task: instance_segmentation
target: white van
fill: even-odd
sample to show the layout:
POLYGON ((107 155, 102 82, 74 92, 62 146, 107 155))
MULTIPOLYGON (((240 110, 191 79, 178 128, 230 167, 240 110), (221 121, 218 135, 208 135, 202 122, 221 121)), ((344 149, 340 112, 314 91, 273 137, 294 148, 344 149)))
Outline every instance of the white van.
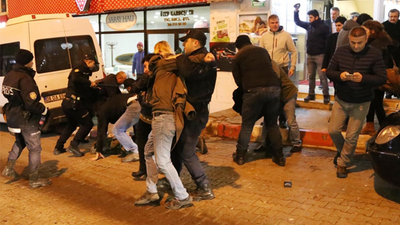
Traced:
MULTIPOLYGON (((70 70, 80 64, 85 54, 92 54, 96 56, 100 65, 98 70, 93 73, 91 80, 96 80, 104 77, 103 68, 104 65, 100 48, 91 24, 88 19, 78 18, 74 18, 69 14, 53 14, 43 15, 27 15, 8 20, 5 28, 0 28, 0 84, 1 86, 5 76, 12 68, 15 63, 14 56, 19 49, 26 49, 30 51, 34 54, 34 64, 33 68, 36 72, 35 79, 42 97, 41 101, 51 110, 51 118, 47 126, 67 121, 60 105, 65 95, 70 70)), ((0 110, 8 100, 3 95, 0 95, 0 110)), ((0 116, 0 122, 4 122, 3 116, 0 116)))

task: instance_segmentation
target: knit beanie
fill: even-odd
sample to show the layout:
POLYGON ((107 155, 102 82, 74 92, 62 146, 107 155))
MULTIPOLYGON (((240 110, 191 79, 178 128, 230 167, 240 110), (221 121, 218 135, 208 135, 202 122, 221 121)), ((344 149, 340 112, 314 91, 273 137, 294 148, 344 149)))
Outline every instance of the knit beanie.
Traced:
POLYGON ((144 46, 142 42, 138 42, 137 46, 142 46, 143 47, 144 46))
POLYGON ((21 49, 16 53, 15 58, 16 63, 21 65, 25 65, 32 61, 33 59, 33 55, 30 51, 23 49, 21 49))
POLYGON ((246 35, 239 35, 236 40, 235 43, 236 48, 241 49, 244 45, 249 44, 251 44, 250 38, 246 35))

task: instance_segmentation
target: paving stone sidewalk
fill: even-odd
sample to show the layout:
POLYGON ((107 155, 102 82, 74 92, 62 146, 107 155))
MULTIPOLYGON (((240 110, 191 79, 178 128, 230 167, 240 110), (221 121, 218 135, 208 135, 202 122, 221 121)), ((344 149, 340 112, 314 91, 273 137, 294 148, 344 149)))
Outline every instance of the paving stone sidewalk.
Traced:
MULTIPOLYGON (((11 180, 0 176, 0 224, 136 224, 258 224, 399 224, 400 200, 400 189, 385 182, 375 176, 367 155, 356 153, 355 164, 346 180, 336 178, 336 171, 332 162, 335 152, 321 149, 305 148, 301 153, 290 155, 286 147, 287 167, 279 167, 261 153, 250 151, 248 161, 244 166, 238 166, 232 160, 232 154, 235 148, 236 141, 217 137, 208 137, 207 142, 209 154, 199 156, 213 187, 216 196, 214 200, 194 203, 194 207, 174 211, 165 209, 163 200, 160 207, 135 207, 134 203, 145 191, 145 182, 133 181, 130 173, 138 169, 138 163, 121 163, 117 155, 112 155, 102 160, 92 162, 90 152, 80 158, 70 157, 69 152, 55 157, 52 152, 58 136, 49 133, 41 139, 43 145, 41 174, 52 179, 53 185, 46 187, 32 190, 28 188, 27 174, 28 152, 24 151, 16 165, 17 172, 22 174, 22 179, 11 180), (292 181, 293 188, 284 188, 284 181, 292 181)), ((8 152, 12 145, 14 139, 3 127, 0 132, 1 149, 0 154, 0 170, 4 168, 8 152)), ((195 189, 194 185, 185 169, 182 178, 187 189, 195 189)), ((90 143, 82 147, 90 149, 90 143)), ((252 143, 251 149, 257 147, 252 143)))

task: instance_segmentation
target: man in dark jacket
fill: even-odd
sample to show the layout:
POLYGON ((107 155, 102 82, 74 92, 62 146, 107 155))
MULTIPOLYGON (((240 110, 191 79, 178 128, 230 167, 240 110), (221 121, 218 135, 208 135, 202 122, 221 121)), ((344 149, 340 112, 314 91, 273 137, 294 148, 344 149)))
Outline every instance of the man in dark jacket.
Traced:
POLYGON ((235 162, 239 165, 243 165, 245 161, 248 145, 255 122, 262 116, 264 117, 264 126, 266 126, 268 138, 269 138, 273 152, 273 161, 280 166, 285 166, 285 161, 282 150, 283 150, 281 133, 277 124, 277 119, 279 111, 281 88, 281 84, 277 75, 273 69, 270 57, 266 49, 252 45, 249 37, 245 35, 239 35, 235 43, 239 50, 232 62, 232 71, 235 82, 239 88, 243 88, 243 104, 241 112, 242 118, 242 124, 237 144, 236 152, 233 156, 235 162))
POLYGON ((336 93, 328 130, 337 150, 337 154, 333 162, 337 165, 337 178, 346 178, 348 172, 345 168, 350 166, 351 162, 357 143, 358 137, 369 109, 370 103, 373 98, 375 88, 386 83, 386 72, 385 67, 380 50, 366 44, 368 39, 364 27, 355 27, 350 31, 349 40, 350 45, 346 45, 338 48, 333 56, 327 70, 327 77, 334 82, 335 92, 336 93), (341 133, 341 130, 347 118, 349 118, 345 139, 341 133))
POLYGON ((398 67, 400 66, 400 29, 399 14, 399 10, 395 9, 393 9, 389 11, 388 15, 389 19, 383 23, 385 30, 392 39, 398 43, 395 43, 396 47, 397 48, 391 49, 390 48, 393 57, 398 67))
POLYGON ((201 132, 205 127, 208 121, 209 115, 208 105, 211 100, 211 97, 214 91, 216 80, 216 66, 215 62, 206 64, 199 64, 191 61, 188 57, 200 54, 207 54, 208 52, 205 46, 207 38, 203 32, 193 29, 188 32, 185 36, 180 38, 180 41, 183 41, 185 55, 181 55, 177 57, 178 75, 185 78, 187 89, 187 101, 194 107, 197 114, 196 118, 192 120, 184 119, 184 127, 179 140, 171 154, 172 161, 179 174, 182 169, 182 162, 183 162, 197 185, 197 189, 191 195, 194 201, 213 199, 215 197, 203 168, 196 154, 196 145, 201 132))
POLYGON ((89 80, 89 78, 98 63, 94 56, 89 54, 84 56, 81 65, 75 68, 73 68, 68 78, 68 84, 66 96, 62 103, 62 107, 65 115, 68 120, 68 124, 62 132, 58 140, 54 151, 54 155, 58 155, 66 151, 64 145, 68 139, 79 125, 79 129, 74 137, 68 149, 69 152, 73 153, 75 157, 80 157, 84 155, 79 149, 78 145, 82 142, 89 133, 93 126, 92 118, 94 115, 94 111, 93 107, 96 100, 94 96, 97 96, 97 91, 92 87, 96 87, 96 83, 89 80))
POLYGON ((328 25, 329 30, 332 34, 338 32, 336 28, 336 20, 340 15, 340 9, 337 7, 332 7, 330 10, 330 18, 326 20, 324 20, 324 23, 327 27, 328 25))
POLYGON ((322 72, 326 73, 326 70, 333 55, 336 49, 337 41, 340 30, 341 31, 344 24, 347 19, 345 17, 339 16, 338 18, 337 16, 335 23, 337 32, 332 34, 328 36, 326 44, 326 50, 324 56, 322 65, 321 70, 322 72))
POLYGON ((38 173, 38 169, 41 163, 41 151, 42 151, 40 139, 41 135, 39 128, 39 122, 41 117, 47 114, 47 109, 40 101, 40 94, 34 78, 36 72, 32 69, 33 63, 33 54, 27 50, 22 49, 17 52, 15 59, 16 63, 13 67, 13 70, 5 76, 2 87, 2 93, 9 101, 4 107, 7 122, 10 132, 15 134, 15 142, 9 154, 7 164, 2 173, 2 175, 15 178, 17 174, 15 172, 15 164, 24 148, 27 147, 29 151, 29 184, 31 188, 35 188, 50 185, 51 181, 39 177, 38 173))
POLYGON ((307 13, 309 16, 309 22, 304 22, 299 19, 299 9, 300 5, 296 4, 294 15, 294 20, 297 26, 299 26, 307 30, 307 73, 309 80, 309 91, 308 96, 304 98, 304 102, 308 102, 311 100, 315 100, 315 89, 316 75, 317 71, 322 85, 322 89, 324 97, 324 104, 328 104, 330 102, 329 89, 326 74, 320 71, 324 55, 326 44, 326 40, 329 34, 330 34, 328 26, 326 26, 320 18, 317 10, 311 10, 307 13))

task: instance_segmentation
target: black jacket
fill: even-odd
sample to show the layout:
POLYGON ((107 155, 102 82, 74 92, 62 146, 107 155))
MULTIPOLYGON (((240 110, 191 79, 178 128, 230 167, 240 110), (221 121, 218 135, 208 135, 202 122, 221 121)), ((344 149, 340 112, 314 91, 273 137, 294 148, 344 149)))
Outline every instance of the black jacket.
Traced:
POLYGON ((104 78, 98 83, 100 87, 100 92, 99 94, 106 99, 118 94, 121 94, 121 92, 119 88, 120 84, 118 84, 116 77, 116 75, 112 74, 110 74, 104 78), (101 85, 107 85, 103 87, 101 85))
POLYGON ((5 110, 7 121, 8 126, 12 128, 20 128, 20 125, 27 122, 27 120, 39 120, 41 113, 45 112, 45 107, 40 101, 41 97, 36 83, 34 79, 35 73, 36 72, 32 69, 18 64, 14 64, 12 72, 11 70, 5 77, 2 86, 2 92, 4 96, 8 99, 9 103, 6 103, 5 110))
POLYGON ((92 74, 92 72, 88 66, 83 62, 82 63, 82 64, 76 68, 72 69, 68 78, 67 96, 74 95, 77 97, 79 97, 81 101, 85 104, 92 105, 96 102, 98 89, 90 88, 91 82, 89 78, 92 74))
POLYGON ((390 45, 389 50, 395 61, 397 65, 397 67, 400 67, 400 24, 399 20, 396 24, 394 24, 388 21, 383 22, 383 23, 385 30, 393 40, 393 46, 391 46, 390 45))
POLYGON ((339 31, 328 36, 326 43, 326 49, 323 60, 322 67, 321 66, 322 70, 324 67, 325 69, 328 68, 329 63, 336 49, 337 39, 338 39, 339 31))
POLYGON ((371 101, 373 98, 374 93, 373 88, 378 87, 386 83, 386 71, 381 52, 377 48, 367 45, 362 51, 355 53, 349 45, 338 47, 332 58, 327 70, 327 76, 334 84, 336 95, 342 100, 349 103, 361 103, 371 101), (343 81, 340 78, 340 74, 346 71, 350 73, 359 72, 363 75, 361 82, 343 81))
POLYGON ((326 41, 327 37, 332 33, 329 31, 329 27, 325 25, 323 21, 319 18, 311 23, 307 22, 304 22, 299 19, 299 12, 294 12, 294 20, 297 26, 299 26, 307 30, 307 54, 312 55, 317 55, 324 54, 326 45, 326 41))
POLYGON ((261 87, 280 86, 279 78, 273 69, 270 57, 268 52, 266 49, 249 44, 243 47, 235 56, 232 62, 232 71, 234 78, 235 82, 238 86, 243 88, 244 92, 252 88, 261 87))
POLYGON ((216 74, 217 74, 215 62, 205 64, 201 64, 194 62, 189 59, 189 56, 192 56, 200 54, 207 54, 208 52, 204 47, 194 51, 189 55, 182 55, 178 57, 176 61, 178 70, 178 75, 184 78, 186 83, 188 93, 187 100, 190 103, 195 107, 200 104, 207 104, 211 101, 211 97, 214 91, 216 80, 216 74))

